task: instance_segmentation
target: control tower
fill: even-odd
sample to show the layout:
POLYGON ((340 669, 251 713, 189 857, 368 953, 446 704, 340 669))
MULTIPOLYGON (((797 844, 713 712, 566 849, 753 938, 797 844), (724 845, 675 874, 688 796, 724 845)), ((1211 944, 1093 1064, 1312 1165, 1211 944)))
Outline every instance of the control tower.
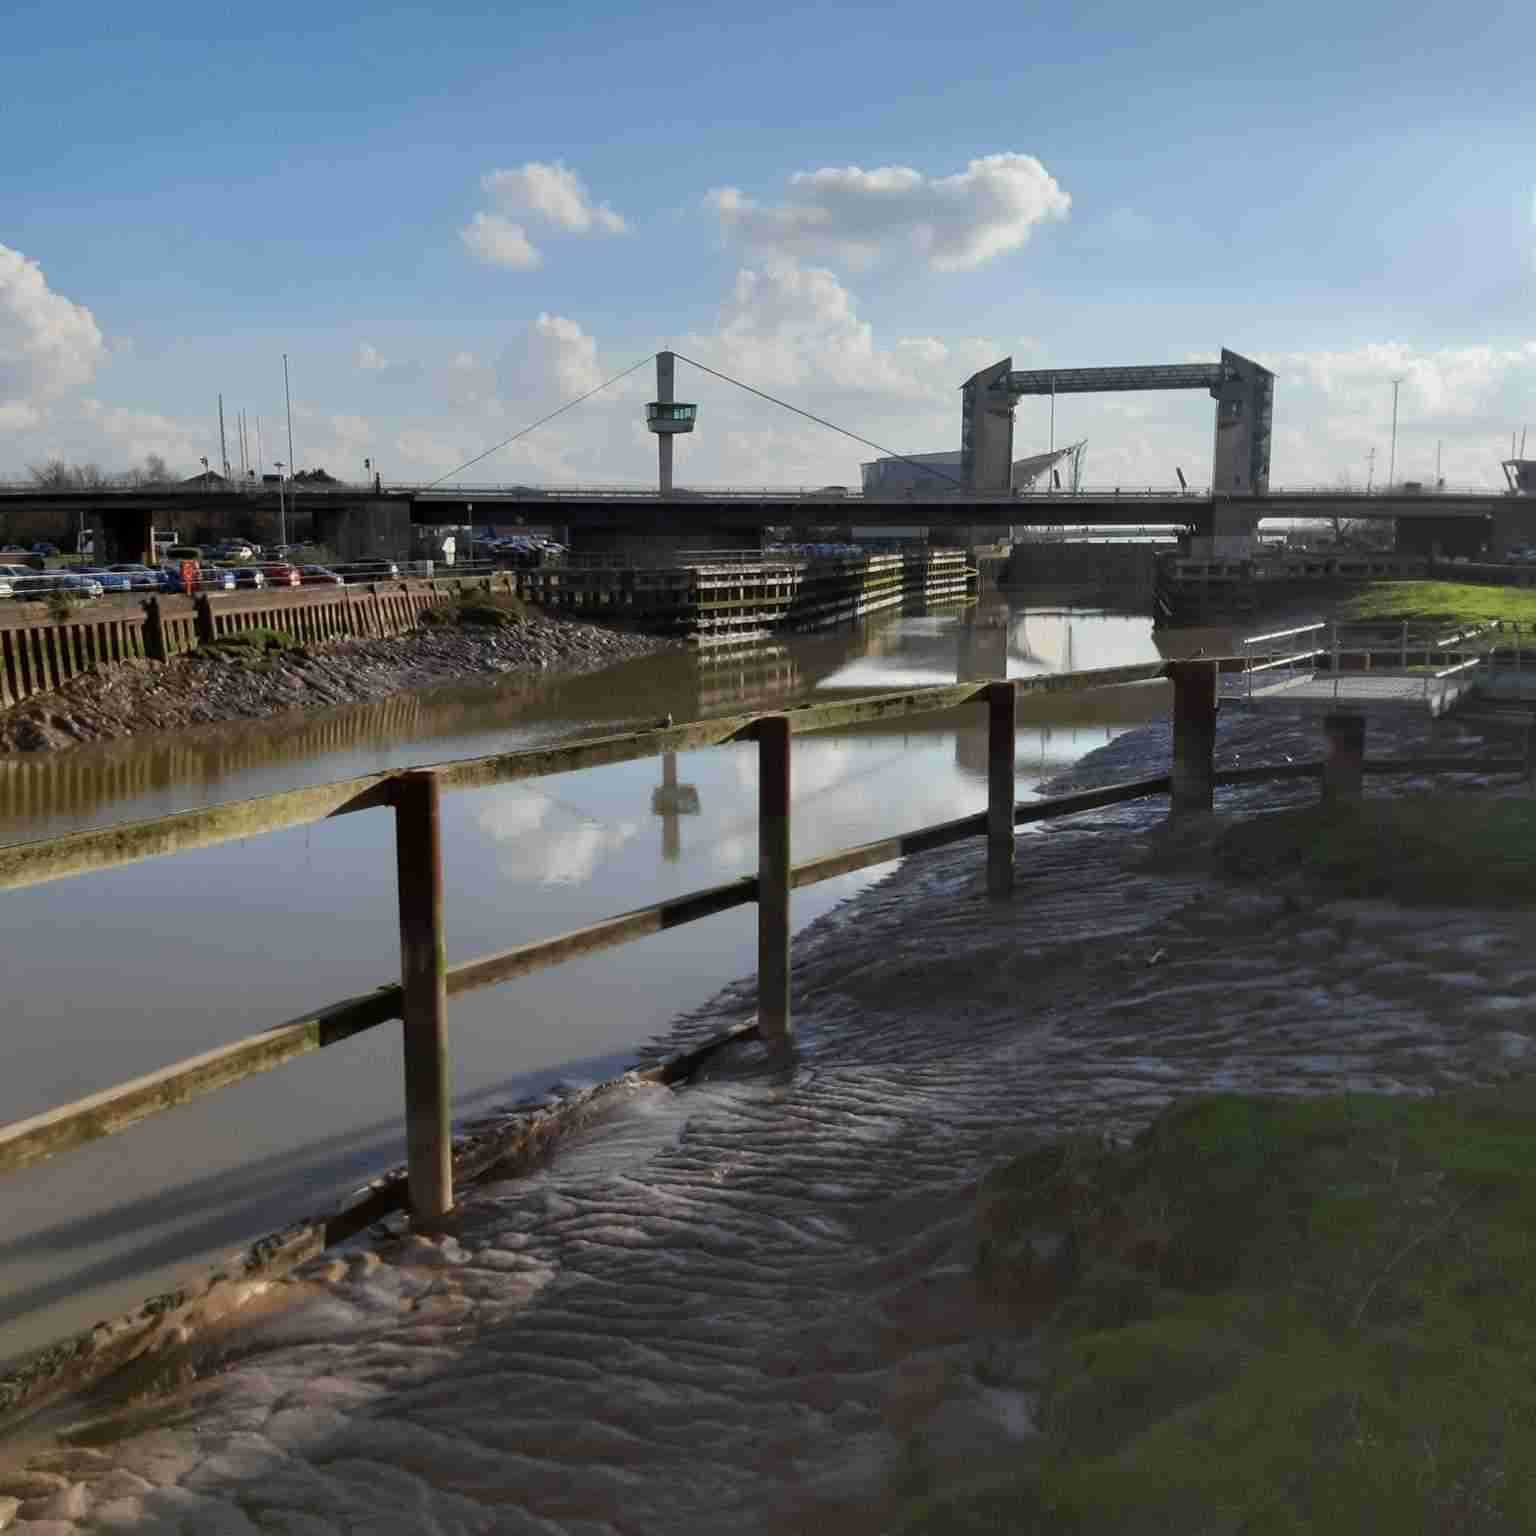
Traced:
POLYGON ((674 395, 675 355, 667 350, 656 354, 657 398, 646 405, 647 429, 658 437, 658 479, 660 496, 669 496, 673 489, 673 438, 676 434, 693 432, 697 411, 697 404, 675 402, 674 395))

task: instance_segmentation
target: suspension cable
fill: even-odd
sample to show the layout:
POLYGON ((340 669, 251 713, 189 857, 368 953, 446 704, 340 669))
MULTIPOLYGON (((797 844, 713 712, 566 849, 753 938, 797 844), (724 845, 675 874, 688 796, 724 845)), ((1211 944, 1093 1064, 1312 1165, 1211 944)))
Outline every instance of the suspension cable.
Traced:
POLYGON ((523 428, 506 439, 426 485, 421 489, 429 490, 506 447, 637 370, 654 359, 653 353, 583 394, 569 401, 547 415, 523 428))
POLYGON ((946 481, 962 490, 968 489, 961 480, 917 459, 896 452, 816 415, 713 369, 680 353, 674 353, 677 357, 705 373, 732 384, 752 394, 835 431, 881 453, 902 461, 946 481))

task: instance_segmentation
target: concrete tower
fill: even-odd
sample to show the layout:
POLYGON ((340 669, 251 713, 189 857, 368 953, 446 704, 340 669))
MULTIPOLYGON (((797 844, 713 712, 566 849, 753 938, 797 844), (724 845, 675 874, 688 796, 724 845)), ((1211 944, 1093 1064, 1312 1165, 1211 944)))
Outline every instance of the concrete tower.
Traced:
POLYGON ((679 403, 674 400, 675 354, 664 350, 656 355, 657 383, 657 398, 647 405, 647 427, 658 438, 658 470, 659 492, 664 498, 673 492, 673 435, 693 432, 698 407, 692 403, 679 403))

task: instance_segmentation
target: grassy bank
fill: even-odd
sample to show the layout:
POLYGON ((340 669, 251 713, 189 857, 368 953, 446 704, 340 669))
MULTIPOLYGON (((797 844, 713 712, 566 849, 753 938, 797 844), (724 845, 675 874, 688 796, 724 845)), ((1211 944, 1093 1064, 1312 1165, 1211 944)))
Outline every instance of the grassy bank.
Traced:
POLYGON ((1536 588, 1517 588, 1439 581, 1375 582, 1341 605, 1337 615, 1341 622, 1376 620, 1407 620, 1414 623, 1439 622, 1471 623, 1498 620, 1536 626, 1536 588))
POLYGON ((1167 1111, 1129 1148, 1078 1140, 1046 1147, 1004 1166, 982 1186, 979 1283, 1000 1302, 1028 1307, 1054 1291, 1040 1436, 1025 1453, 977 1472, 971 1483, 917 1492, 897 1528, 906 1536, 982 1532, 1133 1536, 1156 1533, 1461 1533, 1536 1530, 1536 1082, 1421 1099, 1359 1095, 1288 1101, 1221 1094, 1167 1111))
POLYGON ((1360 801, 1339 808, 1315 804, 1254 817, 1224 829, 1209 850, 1216 874, 1264 883, 1296 873, 1315 879, 1326 894, 1348 897, 1385 897, 1416 905, 1511 907, 1536 905, 1536 800, 1422 794, 1360 801))

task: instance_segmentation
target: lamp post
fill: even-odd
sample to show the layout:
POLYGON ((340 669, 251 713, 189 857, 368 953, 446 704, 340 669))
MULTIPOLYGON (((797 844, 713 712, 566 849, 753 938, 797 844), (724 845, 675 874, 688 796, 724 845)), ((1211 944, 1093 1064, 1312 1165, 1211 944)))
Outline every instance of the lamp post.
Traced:
POLYGON ((1400 376, 1392 380, 1393 388, 1393 407, 1391 437, 1391 445, 1389 457, 1389 473, 1387 485, 1390 492, 1395 486, 1395 447, 1397 431, 1399 389, 1406 376, 1400 376))
POLYGON ((286 522, 284 500, 284 477, 283 472, 285 467, 283 461, 273 461, 279 475, 280 544, 285 551, 286 547, 286 522))

